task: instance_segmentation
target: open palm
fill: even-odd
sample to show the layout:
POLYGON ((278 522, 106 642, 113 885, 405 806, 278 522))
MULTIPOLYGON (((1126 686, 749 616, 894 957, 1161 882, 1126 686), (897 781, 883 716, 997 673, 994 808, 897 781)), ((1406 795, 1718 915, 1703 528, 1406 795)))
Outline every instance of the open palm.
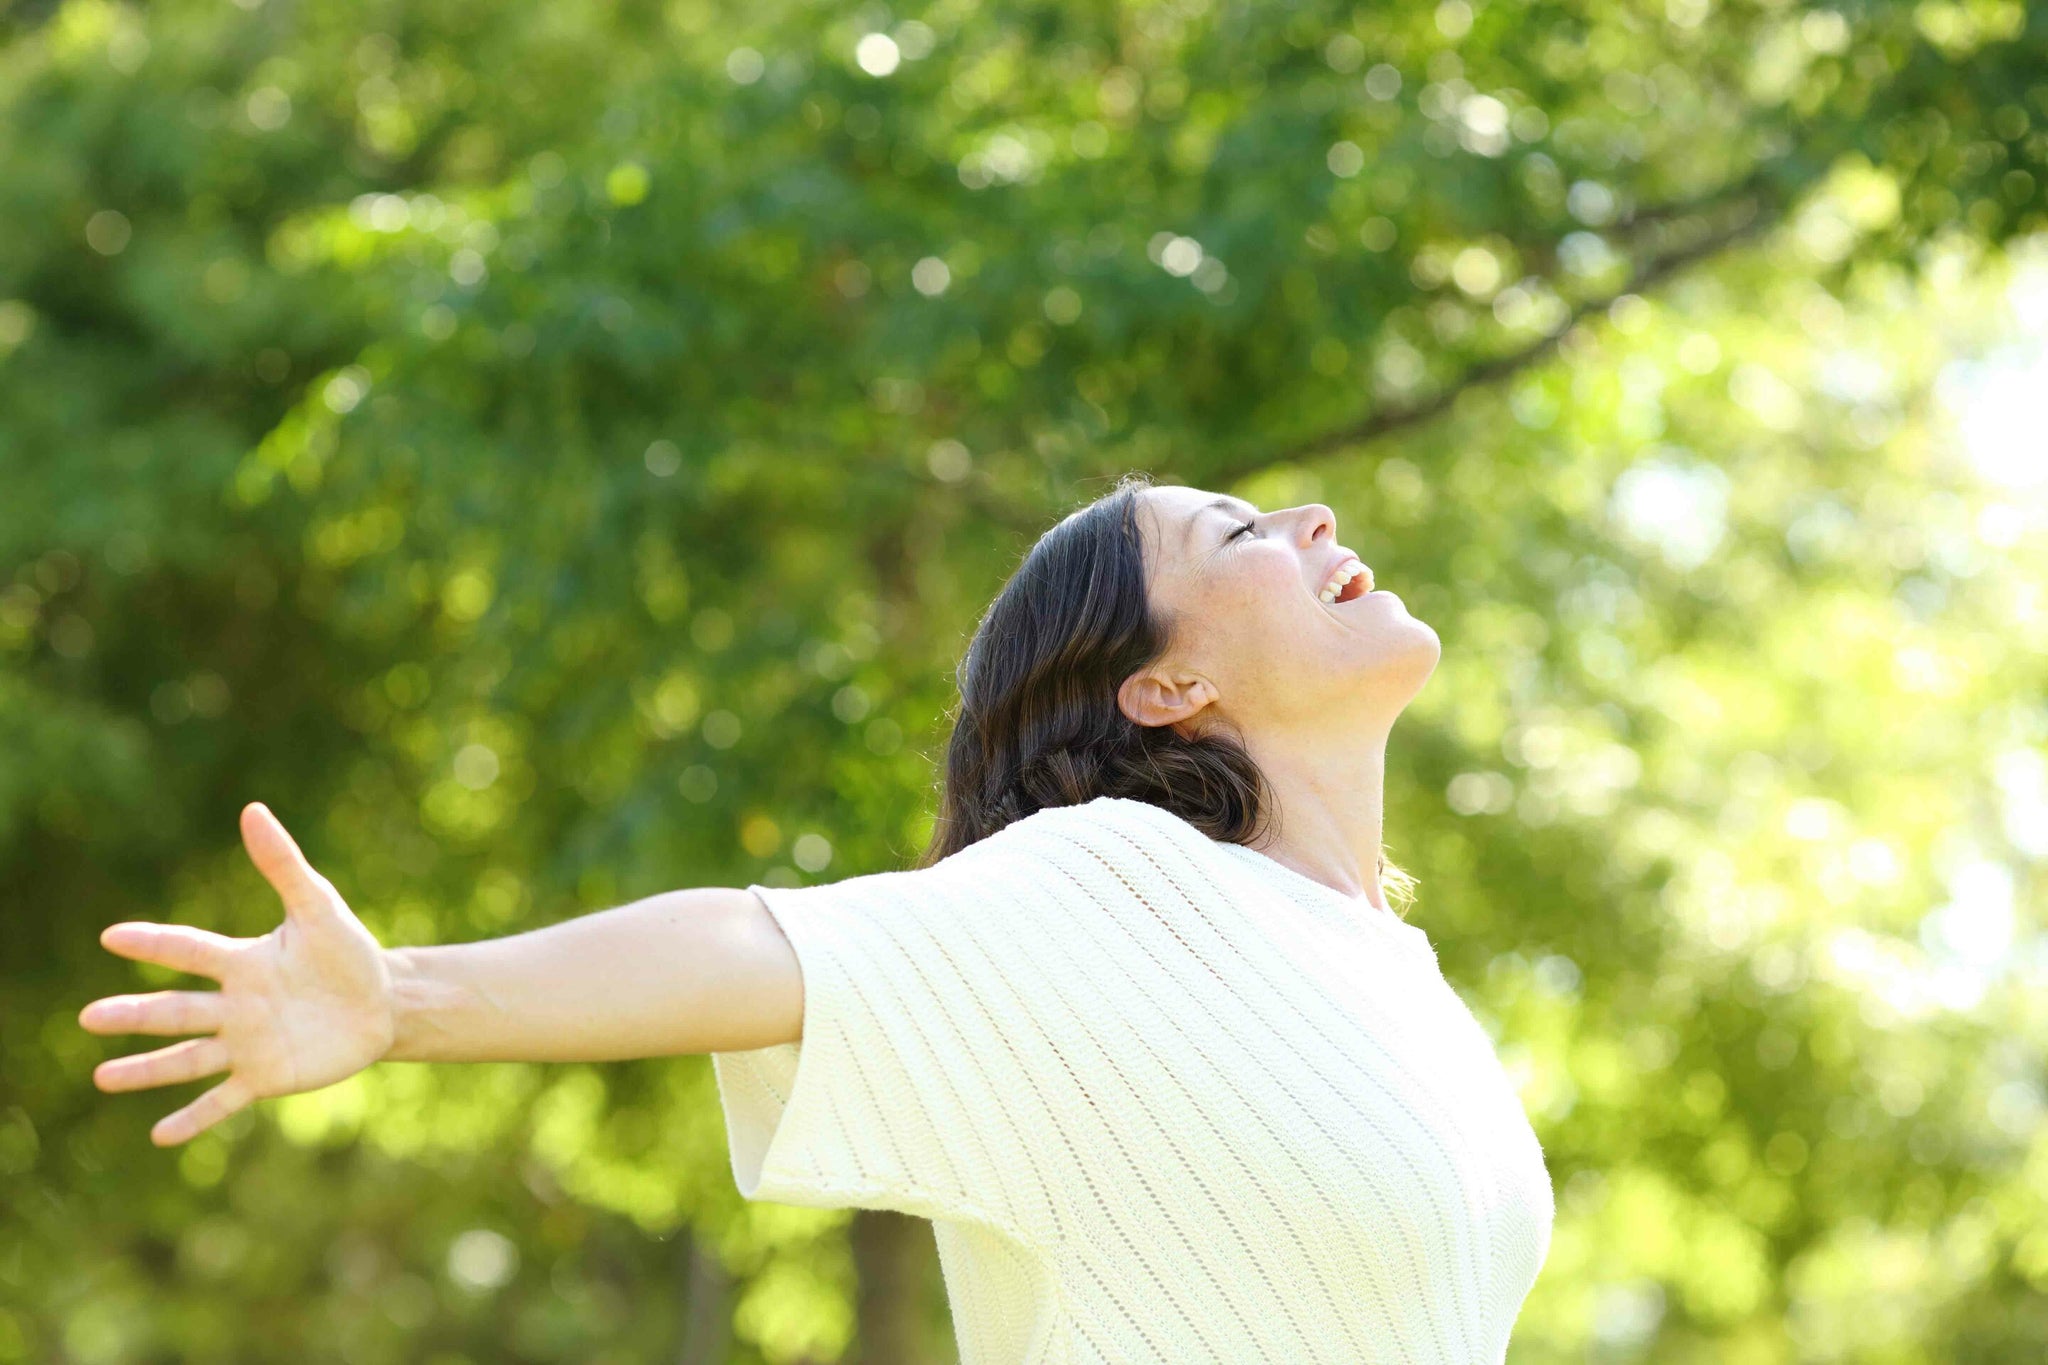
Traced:
POLYGON ((152 1127, 151 1140, 161 1147, 182 1143, 259 1099, 313 1090, 338 1082, 384 1057, 393 1040, 392 985, 383 950, 328 880, 309 865, 290 834, 264 805, 252 802, 241 812, 241 831, 249 856, 283 901, 284 919, 260 938, 234 938, 191 926, 142 922, 119 922, 102 931, 101 944, 118 955, 214 978, 219 991, 174 990, 100 998, 83 1008, 80 1024, 94 1034, 206 1034, 155 1051, 105 1061, 93 1073, 98 1089, 114 1092, 181 1083, 226 1070, 228 1077, 152 1127))

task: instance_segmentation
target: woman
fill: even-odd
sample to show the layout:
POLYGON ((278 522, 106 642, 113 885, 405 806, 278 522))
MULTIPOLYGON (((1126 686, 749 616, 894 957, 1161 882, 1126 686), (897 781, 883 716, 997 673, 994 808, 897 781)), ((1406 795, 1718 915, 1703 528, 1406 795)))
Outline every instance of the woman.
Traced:
POLYGON ((126 1090, 231 1073, 152 1130, 158 1144, 180 1143, 258 1098, 321 1088, 379 1060, 597 1060, 712 1053, 736 1182, 746 1198, 897 1210, 933 1219, 963 1362, 1497 1362, 1549 1244, 1553 1199, 1540 1148, 1487 1037, 1440 974, 1428 937, 1389 908, 1381 848, 1384 751, 1393 722, 1435 669, 1440 641, 1335 540, 1334 515, 1319 503, 1277 512, 1132 475, 1046 533, 988 611, 966 655, 936 837, 917 867, 804 888, 688 889, 480 944, 382 949, 261 804, 242 812, 249 854, 284 900, 285 922, 258 940, 169 925, 115 924, 101 938, 113 952, 217 978, 222 990, 107 997, 80 1015, 91 1031, 209 1035, 98 1067, 101 1089, 126 1090))

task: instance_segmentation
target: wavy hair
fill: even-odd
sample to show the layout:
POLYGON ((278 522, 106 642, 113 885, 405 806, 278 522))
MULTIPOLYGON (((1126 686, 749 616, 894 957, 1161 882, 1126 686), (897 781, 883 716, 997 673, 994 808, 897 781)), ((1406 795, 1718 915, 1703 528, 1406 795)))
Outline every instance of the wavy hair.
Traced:
MULTIPOLYGON (((1068 514, 1041 537, 983 615, 957 671, 959 697, 945 756, 935 833, 916 865, 926 867, 1043 808, 1080 804, 1103 795, 1141 800, 1173 812, 1215 840, 1248 845, 1267 831, 1274 802, 1270 785, 1236 733, 1221 724, 1192 739, 1167 726, 1141 726, 1125 715, 1116 701, 1121 682, 1162 655, 1181 621, 1149 600, 1136 499, 1153 484, 1144 473, 1126 473, 1108 494, 1068 514)), ((1414 900, 1415 879, 1382 856, 1377 866, 1384 894, 1405 913, 1414 900)))

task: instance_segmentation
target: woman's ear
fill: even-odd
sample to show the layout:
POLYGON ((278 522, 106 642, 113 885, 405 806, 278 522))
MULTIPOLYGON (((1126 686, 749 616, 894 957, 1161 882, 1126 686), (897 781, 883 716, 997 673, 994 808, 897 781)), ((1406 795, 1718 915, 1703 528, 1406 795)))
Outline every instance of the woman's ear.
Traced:
POLYGON ((1156 670, 1143 670, 1126 679, 1118 691, 1118 704, 1123 713, 1136 724, 1150 728, 1165 725, 1176 725, 1190 719, 1217 699, 1220 694, 1212 683, 1198 676, 1175 678, 1156 670))

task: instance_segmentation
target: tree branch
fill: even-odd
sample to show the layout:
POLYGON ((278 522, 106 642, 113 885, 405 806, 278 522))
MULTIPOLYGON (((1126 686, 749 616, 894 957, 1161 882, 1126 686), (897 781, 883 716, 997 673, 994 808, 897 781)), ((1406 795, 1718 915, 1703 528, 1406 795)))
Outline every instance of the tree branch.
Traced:
POLYGON ((1773 188, 1783 171, 1778 161, 1767 161, 1758 165, 1740 180, 1720 188, 1708 195, 1640 206, 1625 213, 1611 225, 1611 231, 1620 232, 1657 227, 1673 221, 1710 216, 1732 205, 1759 203, 1773 196, 1773 188))
POLYGON ((1350 425, 1279 450, 1265 449, 1203 470, 1206 481, 1222 487, 1269 466, 1314 458, 1422 424, 1446 411, 1466 392, 1497 383, 1551 356, 1571 329, 1593 313, 1605 310, 1622 296, 1643 293, 1684 268, 1718 254, 1745 239, 1759 234, 1783 219, 1783 200, 1753 193, 1733 204, 1730 220, 1710 230, 1692 244, 1669 251, 1641 265, 1617 292, 1580 301, 1554 331, 1519 351, 1484 361, 1467 370, 1456 382, 1420 403, 1381 411, 1350 425))

